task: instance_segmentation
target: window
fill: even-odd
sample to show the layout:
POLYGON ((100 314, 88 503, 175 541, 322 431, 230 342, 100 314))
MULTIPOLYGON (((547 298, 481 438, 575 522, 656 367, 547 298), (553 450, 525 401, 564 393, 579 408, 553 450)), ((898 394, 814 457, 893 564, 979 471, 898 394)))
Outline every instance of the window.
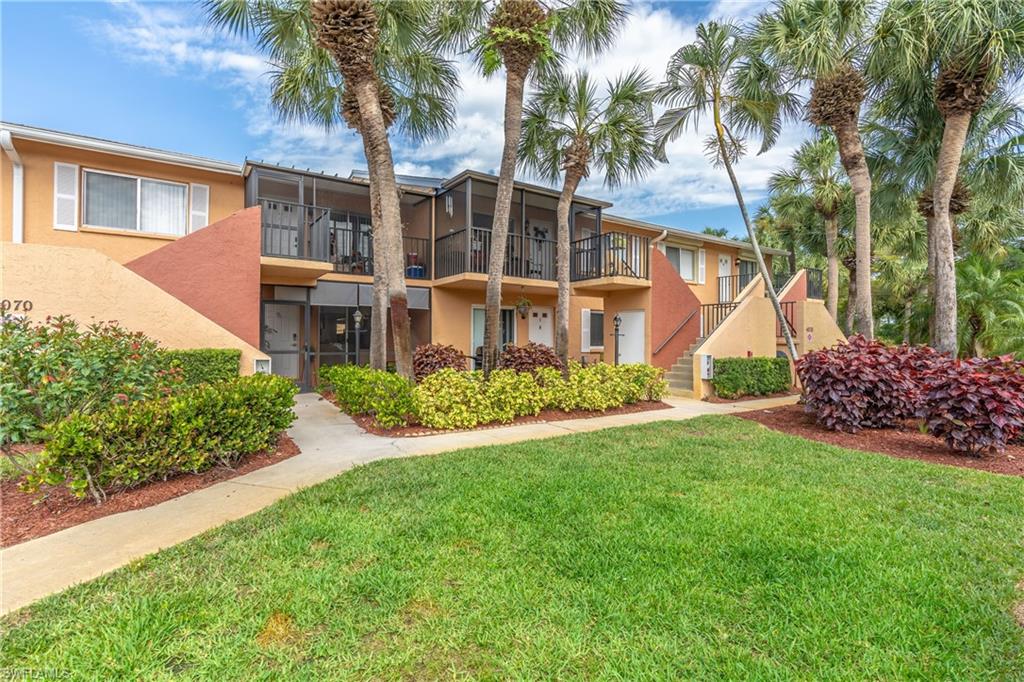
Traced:
MULTIPOLYGON (((511 308, 501 308, 500 313, 500 344, 502 348, 508 344, 514 344, 516 328, 515 310, 511 308)), ((475 306, 472 310, 471 327, 472 344, 471 351, 476 357, 478 349, 482 348, 485 324, 485 308, 475 306)))
POLYGON ((185 184, 86 170, 84 174, 84 224, 89 226, 119 229, 162 234, 183 235, 187 232, 188 216, 188 188, 185 184))
POLYGON ((665 250, 666 255, 683 279, 687 281, 696 281, 696 251, 690 249, 668 246, 665 250))
POLYGON ((604 311, 590 310, 590 349, 602 349, 604 345, 604 311))

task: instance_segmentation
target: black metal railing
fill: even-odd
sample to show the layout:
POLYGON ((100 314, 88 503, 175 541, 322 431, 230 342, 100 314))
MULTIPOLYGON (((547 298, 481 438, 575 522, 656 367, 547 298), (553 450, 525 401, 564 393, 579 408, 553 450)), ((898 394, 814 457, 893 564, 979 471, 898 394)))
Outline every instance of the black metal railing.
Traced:
POLYGON ((739 295, 759 273, 755 272, 746 272, 736 275, 722 276, 718 277, 718 298, 720 303, 724 303, 733 302, 739 295))
MULTIPOLYGON (((435 269, 437 279, 464 273, 487 274, 493 237, 492 230, 474 227, 453 232, 438 238, 435 244, 435 269)), ((508 234, 503 271, 504 276, 554 281, 556 244, 554 240, 532 237, 520 234, 508 234)))
MULTIPOLYGON (((779 303, 786 323, 790 330, 791 334, 795 334, 795 301, 783 301, 779 303)), ((776 338, 784 338, 781 325, 778 319, 776 317, 776 338)))
POLYGON ((609 232, 574 241, 571 245, 570 276, 573 281, 578 281, 613 276, 634 278, 646 280, 650 278, 650 238, 642 236, 617 232, 609 232))
POLYGON ((792 273, 782 272, 775 272, 772 276, 772 280, 773 286, 777 294, 781 294, 782 290, 786 287, 794 275, 792 273))
MULTIPOLYGON (((348 274, 359 274, 372 275, 374 271, 374 256, 371 230, 367 228, 335 227, 331 231, 330 247, 329 252, 336 272, 348 274)), ((403 236, 403 256, 406 277, 412 279, 430 279, 430 242, 429 238, 403 236)))
POLYGON ((738 307, 739 303, 715 303, 711 304, 701 304, 700 309, 701 318, 700 319, 701 325, 700 338, 707 338, 726 318, 730 313, 738 307))
POLYGON ((823 274, 820 269, 806 269, 807 283, 807 298, 820 300, 824 300, 824 291, 823 274))
POLYGON ((261 209, 261 253, 266 256, 325 261, 329 260, 329 209, 306 205, 264 199, 260 201, 261 209))

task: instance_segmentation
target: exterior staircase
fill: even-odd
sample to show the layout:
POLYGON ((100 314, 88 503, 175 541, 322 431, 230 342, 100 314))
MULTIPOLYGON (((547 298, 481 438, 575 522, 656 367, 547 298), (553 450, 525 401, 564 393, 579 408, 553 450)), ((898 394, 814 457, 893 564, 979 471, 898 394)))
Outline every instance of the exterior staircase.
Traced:
POLYGON ((669 387, 670 394, 677 395, 687 395, 692 393, 694 384, 693 367, 693 355, 704 339, 699 337, 689 348, 671 367, 664 375, 669 387))

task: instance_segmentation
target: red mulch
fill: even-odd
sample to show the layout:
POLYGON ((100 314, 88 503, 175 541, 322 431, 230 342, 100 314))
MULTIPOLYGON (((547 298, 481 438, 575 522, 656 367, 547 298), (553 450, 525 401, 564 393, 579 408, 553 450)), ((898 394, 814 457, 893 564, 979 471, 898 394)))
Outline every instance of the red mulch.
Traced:
POLYGON ((753 395, 730 399, 722 398, 716 395, 710 395, 703 398, 704 401, 712 403, 728 404, 758 400, 764 400, 781 397, 799 395, 800 391, 787 391, 785 392, 778 392, 766 395, 753 395))
POLYGON ((827 430, 817 425, 813 414, 805 412, 802 405, 791 405, 783 407, 742 412, 735 415, 760 423, 778 431, 841 447, 869 452, 885 454, 897 458, 912 459, 1015 476, 1024 476, 1024 446, 1014 445, 1007 447, 1003 453, 985 455, 978 457, 954 453, 947 448, 943 440, 919 431, 917 422, 908 421, 902 429, 866 429, 854 434, 827 430))
MULTIPOLYGON (((484 430, 524 424, 548 422, 634 413, 655 410, 668 409, 673 407, 661 401, 645 401, 603 411, 593 411, 579 410, 568 412, 557 410, 543 410, 538 415, 520 417, 508 423, 492 423, 478 426, 472 429, 451 430, 437 429, 416 425, 384 429, 377 426, 372 417, 365 415, 355 415, 351 417, 359 427, 372 434, 390 437, 412 437, 466 431, 484 430)), ((334 404, 333 393, 323 393, 322 398, 334 404)))
POLYGON ((258 452, 247 456, 235 468, 217 467, 198 474, 184 474, 165 480, 112 494, 100 506, 90 497, 83 499, 76 498, 65 488, 51 488, 42 493, 30 494, 21 491, 15 481, 0 481, 0 547, 5 547, 50 534, 81 523, 113 514, 148 507, 279 462, 299 454, 299 448, 287 435, 281 434, 275 450, 258 452))

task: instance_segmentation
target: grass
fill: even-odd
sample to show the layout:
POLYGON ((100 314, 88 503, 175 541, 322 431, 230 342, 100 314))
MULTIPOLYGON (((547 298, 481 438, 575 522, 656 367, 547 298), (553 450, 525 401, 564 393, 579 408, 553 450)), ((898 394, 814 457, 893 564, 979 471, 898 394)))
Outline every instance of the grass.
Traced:
POLYGON ((773 432, 749 421, 726 417, 703 417, 429 457, 376 462, 284 500, 270 508, 7 617, 0 667, 57 669, 88 679, 328 679, 472 677, 476 678, 897 679, 1024 679, 1024 633, 1011 614, 1024 573, 1024 480, 844 450, 773 432))

